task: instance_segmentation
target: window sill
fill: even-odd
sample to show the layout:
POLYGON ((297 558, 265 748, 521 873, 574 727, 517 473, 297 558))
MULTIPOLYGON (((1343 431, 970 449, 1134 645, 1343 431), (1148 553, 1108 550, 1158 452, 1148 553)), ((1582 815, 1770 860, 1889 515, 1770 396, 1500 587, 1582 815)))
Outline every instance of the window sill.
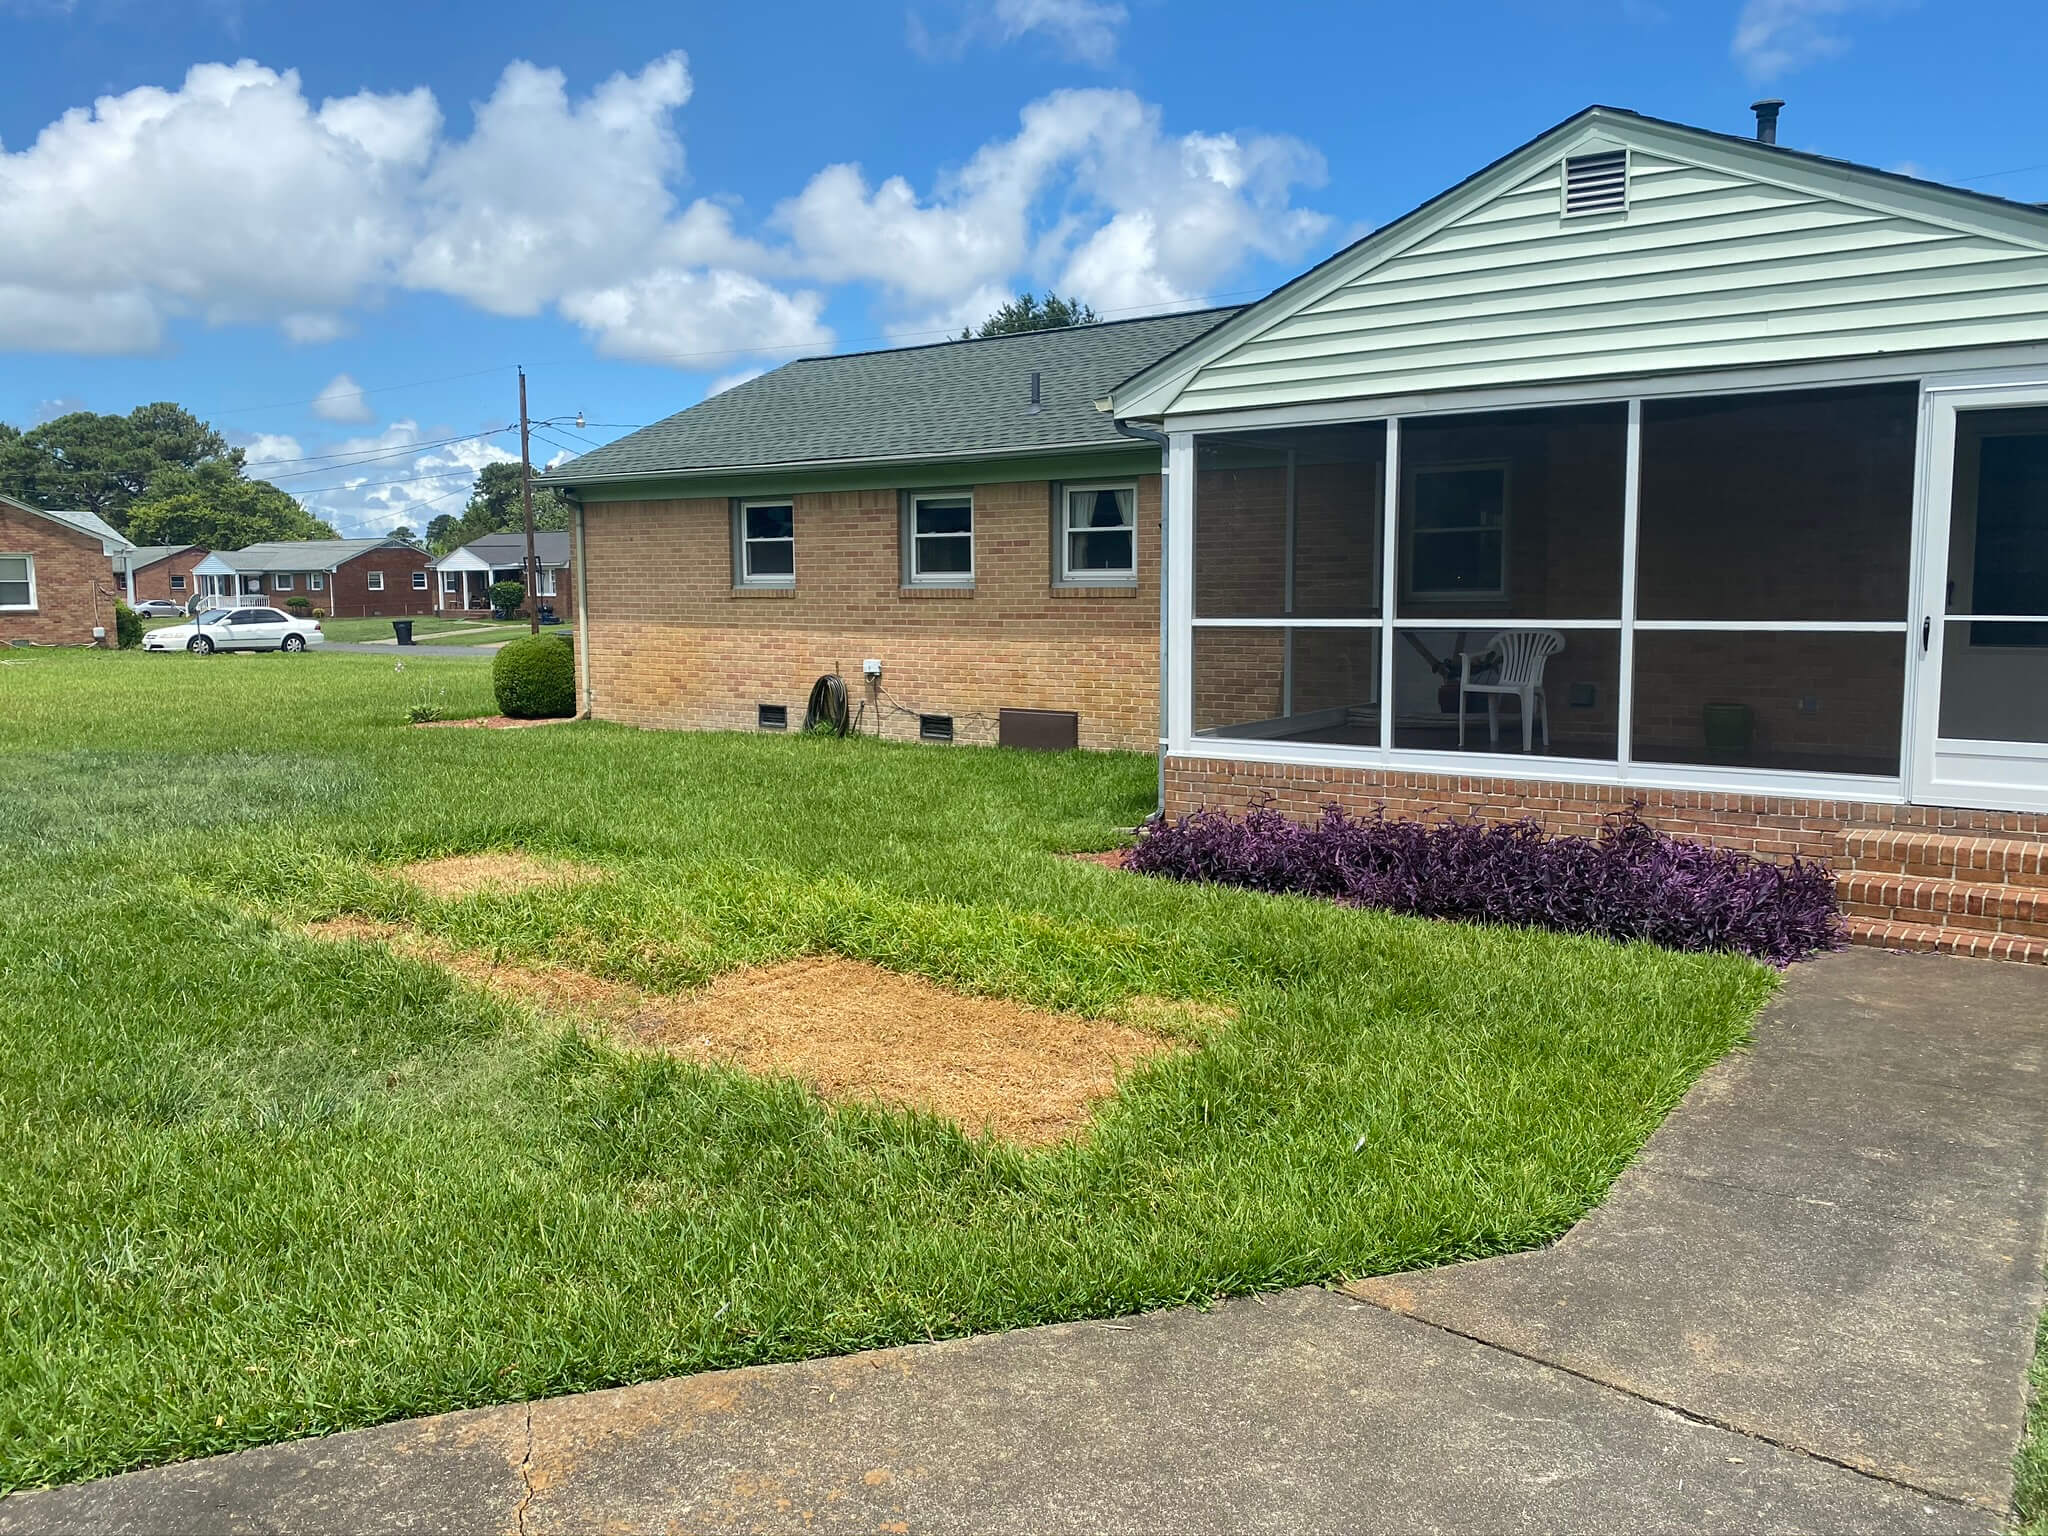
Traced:
POLYGON ((1092 585, 1076 584, 1055 584, 1049 588, 1049 595, 1054 599, 1135 598, 1138 594, 1138 586, 1134 583, 1092 585))
POLYGON ((931 584, 927 585, 899 585, 898 598, 907 599, 973 599, 976 590, 972 584, 931 584))
POLYGON ((732 597, 736 599, 793 599, 796 594, 795 584, 781 585, 734 585, 731 590, 732 597))

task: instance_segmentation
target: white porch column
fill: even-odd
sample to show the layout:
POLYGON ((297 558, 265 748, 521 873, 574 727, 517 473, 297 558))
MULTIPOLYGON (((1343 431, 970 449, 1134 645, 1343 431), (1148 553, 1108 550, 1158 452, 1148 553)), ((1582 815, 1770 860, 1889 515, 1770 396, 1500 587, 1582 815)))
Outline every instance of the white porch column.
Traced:
POLYGON ((1167 706, 1168 752, 1175 755, 1189 751, 1192 732, 1193 608, 1196 496, 1196 450, 1194 433, 1171 432, 1167 459, 1166 578, 1162 615, 1168 636, 1168 676, 1162 680, 1167 706))

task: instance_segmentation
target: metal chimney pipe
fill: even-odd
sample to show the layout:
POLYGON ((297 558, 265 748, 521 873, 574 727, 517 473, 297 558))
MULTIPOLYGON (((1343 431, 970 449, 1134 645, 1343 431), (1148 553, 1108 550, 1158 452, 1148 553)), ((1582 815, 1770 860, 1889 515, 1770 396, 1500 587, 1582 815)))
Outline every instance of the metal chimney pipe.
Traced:
POLYGON ((1041 408, 1041 371, 1033 370, 1030 375, 1030 414, 1038 414, 1041 408))
POLYGON ((1764 144, 1775 145, 1777 141, 1777 128, 1780 112, 1786 103, 1781 99, 1767 98, 1756 101, 1751 104, 1756 117, 1756 140, 1764 144))

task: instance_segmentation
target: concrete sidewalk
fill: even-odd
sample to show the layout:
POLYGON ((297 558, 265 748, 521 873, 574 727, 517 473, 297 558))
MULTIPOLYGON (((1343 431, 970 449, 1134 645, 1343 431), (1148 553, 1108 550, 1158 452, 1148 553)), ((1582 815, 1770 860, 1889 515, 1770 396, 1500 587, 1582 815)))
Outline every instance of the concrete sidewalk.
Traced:
POLYGON ((1799 968, 1759 1028, 1758 1046, 1711 1071, 1594 1215, 1548 1251, 1357 1285, 1354 1295, 1312 1289, 1109 1323, 1086 1323, 653 1383, 611 1392, 404 1423, 0 1501, 0 1532, 766 1531, 1037 1532, 1817 1531, 2000 1532, 2048 1229, 2048 976, 2028 967, 1857 952, 1799 968))

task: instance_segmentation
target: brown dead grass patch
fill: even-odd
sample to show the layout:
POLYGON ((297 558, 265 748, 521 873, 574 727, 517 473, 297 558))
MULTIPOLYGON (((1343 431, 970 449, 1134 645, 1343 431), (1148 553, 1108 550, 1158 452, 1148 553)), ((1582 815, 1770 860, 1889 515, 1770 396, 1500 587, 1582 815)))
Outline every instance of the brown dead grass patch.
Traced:
POLYGON ((1186 1050, 1185 1037, 1206 1024, 1235 1016, 1231 1010, 1161 999, 1132 999, 1119 1022, 1051 1012, 1004 1000, 957 994, 927 981, 840 957, 812 957, 728 973, 690 996, 653 994, 561 965, 498 962, 400 927, 343 916, 307 926, 310 938, 378 941, 441 966, 474 985, 542 1012, 595 1027, 618 1044, 733 1066, 756 1075, 798 1078, 831 1103, 866 1102, 922 1110, 1024 1145, 1046 1146, 1081 1130, 1097 1102, 1114 1093, 1120 1073, 1161 1054, 1186 1050))
POLYGON ((425 894, 443 900, 460 899, 479 894, 506 894, 546 886, 574 886, 602 880, 605 872, 593 866, 564 861, 544 860, 523 854, 496 852, 453 856, 414 862, 395 869, 397 876, 425 894))

